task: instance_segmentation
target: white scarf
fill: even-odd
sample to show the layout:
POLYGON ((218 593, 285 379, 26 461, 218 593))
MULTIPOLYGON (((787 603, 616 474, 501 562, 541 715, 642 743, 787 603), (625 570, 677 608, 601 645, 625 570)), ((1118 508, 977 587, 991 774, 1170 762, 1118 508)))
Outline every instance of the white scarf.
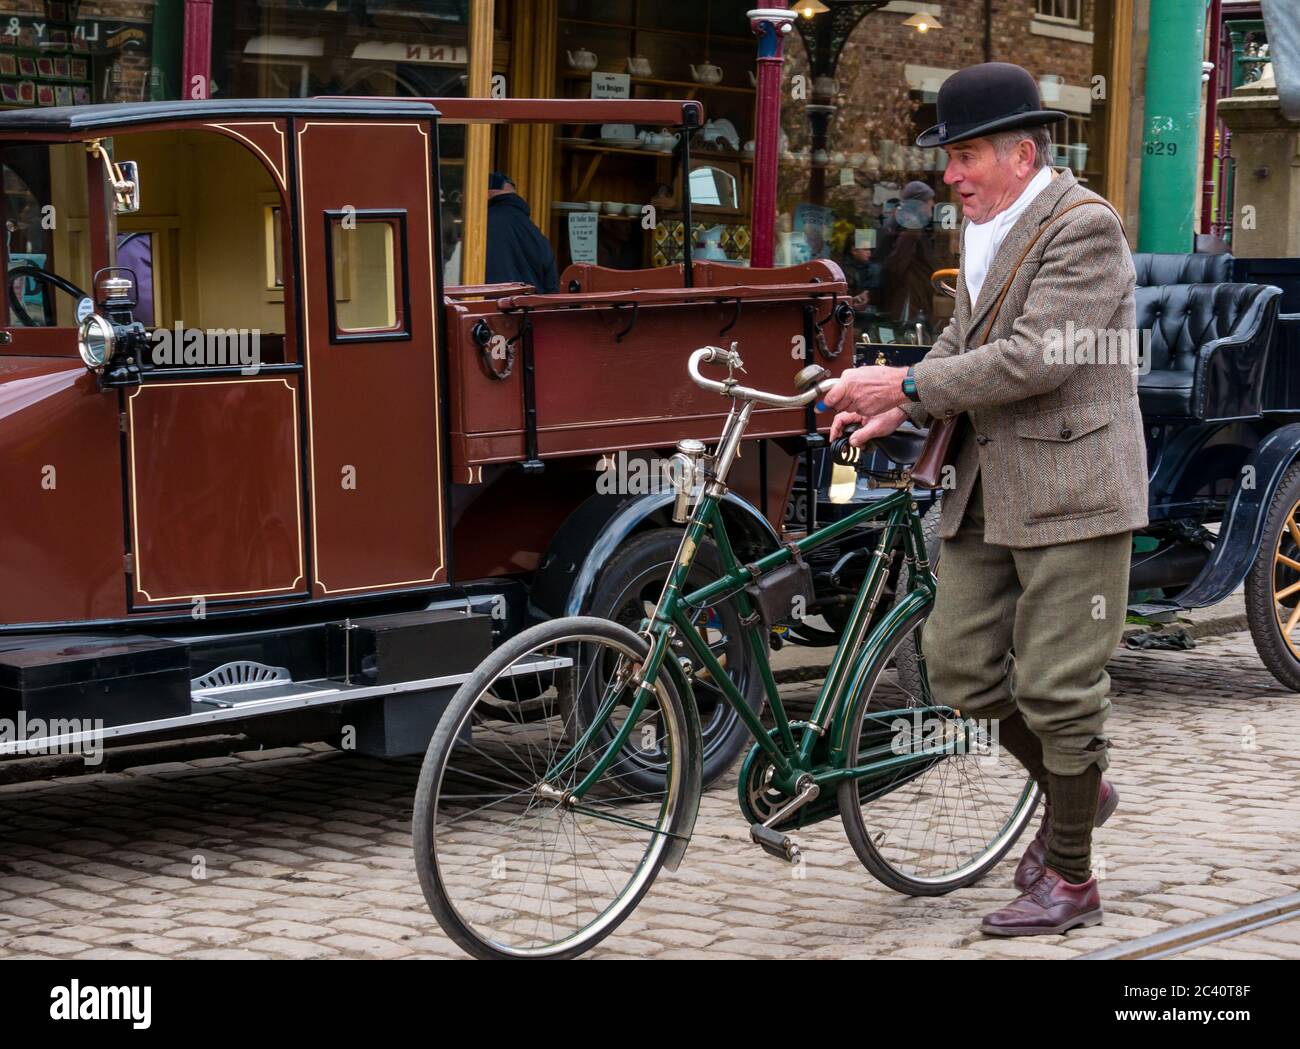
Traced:
POLYGON ((974 308, 991 264, 1006 235, 1023 212, 1051 181, 1053 174, 1050 166, 1045 166, 1036 173, 1016 200, 1007 208, 982 223, 968 222, 963 237, 963 257, 964 277, 970 301, 974 308))

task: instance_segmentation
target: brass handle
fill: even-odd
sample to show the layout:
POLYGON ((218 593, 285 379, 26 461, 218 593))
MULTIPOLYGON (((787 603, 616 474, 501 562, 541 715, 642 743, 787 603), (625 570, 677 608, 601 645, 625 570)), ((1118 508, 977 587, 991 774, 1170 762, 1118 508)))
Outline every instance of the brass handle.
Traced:
POLYGON ((934 290, 955 299, 957 292, 955 283, 959 271, 954 268, 943 268, 933 272, 930 279, 931 284, 934 290))

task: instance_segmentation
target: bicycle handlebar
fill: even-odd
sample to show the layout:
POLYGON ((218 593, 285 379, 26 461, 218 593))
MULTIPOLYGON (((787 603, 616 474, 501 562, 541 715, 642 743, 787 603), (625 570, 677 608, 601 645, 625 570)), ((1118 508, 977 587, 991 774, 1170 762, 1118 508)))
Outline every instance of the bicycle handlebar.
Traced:
POLYGON ((780 395, 743 386, 731 377, 730 372, 737 369, 743 370, 743 362, 736 349, 726 350, 712 345, 695 350, 691 355, 688 366, 691 377, 699 386, 733 398, 758 402, 781 408, 794 408, 806 406, 832 389, 838 380, 831 378, 822 380, 802 393, 791 395, 780 395), (725 381, 709 379, 700 374, 699 368, 702 363, 727 364, 729 375, 725 381))

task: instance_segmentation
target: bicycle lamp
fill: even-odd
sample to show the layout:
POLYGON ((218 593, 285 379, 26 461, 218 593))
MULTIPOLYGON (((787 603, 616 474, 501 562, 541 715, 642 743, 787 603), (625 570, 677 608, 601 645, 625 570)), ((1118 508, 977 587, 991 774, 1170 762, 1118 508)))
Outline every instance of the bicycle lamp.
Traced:
POLYGON ((692 497, 697 484, 702 478, 701 462, 705 454, 705 445, 700 440, 684 439, 677 444, 677 452, 664 464, 668 482, 676 492, 672 518, 675 524, 684 524, 689 520, 692 497))

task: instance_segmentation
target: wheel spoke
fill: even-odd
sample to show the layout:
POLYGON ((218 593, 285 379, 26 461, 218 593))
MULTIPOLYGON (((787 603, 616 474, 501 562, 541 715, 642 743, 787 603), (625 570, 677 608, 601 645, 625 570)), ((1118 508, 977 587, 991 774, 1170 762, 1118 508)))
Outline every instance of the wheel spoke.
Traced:
MULTIPOLYGON (((872 873, 899 891, 934 894, 967 883, 983 874, 1031 817, 1037 794, 1026 788, 1027 774, 1008 754, 981 754, 988 734, 972 729, 956 718, 946 718, 945 733, 960 733, 954 752, 924 765, 908 765, 884 774, 870 775, 840 791, 846 829, 859 857, 872 873)), ((930 705, 915 656, 915 641, 920 632, 920 623, 909 628, 901 641, 886 641, 895 646, 856 711, 849 741, 859 754, 881 745, 886 720, 863 721, 863 715, 930 705)), ((912 741, 912 747, 931 745, 931 725, 922 721, 922 739, 912 741)), ((896 737, 889 739, 891 750, 897 748, 896 737)))
POLYGON ((612 931, 657 871, 667 847, 681 836, 673 829, 682 798, 683 725, 680 708, 660 685, 633 726, 627 743, 577 805, 562 800, 597 765, 627 715, 630 689, 617 696, 608 724, 592 733, 560 775, 550 770, 583 739, 585 724, 579 713, 583 697, 604 695, 620 663, 642 660, 645 642, 617 626, 591 634, 590 621, 556 620, 532 631, 544 638, 522 651, 511 641, 493 653, 455 697, 426 760, 416 807, 416 851, 422 886, 434 912, 459 942, 484 958, 573 954, 612 931), (501 698, 513 673, 529 682, 526 691, 535 705, 526 718, 501 698), (562 656, 572 661, 568 668, 542 674, 535 669, 517 673, 525 662, 562 656), (651 729, 655 735, 652 750, 639 749, 651 729))

